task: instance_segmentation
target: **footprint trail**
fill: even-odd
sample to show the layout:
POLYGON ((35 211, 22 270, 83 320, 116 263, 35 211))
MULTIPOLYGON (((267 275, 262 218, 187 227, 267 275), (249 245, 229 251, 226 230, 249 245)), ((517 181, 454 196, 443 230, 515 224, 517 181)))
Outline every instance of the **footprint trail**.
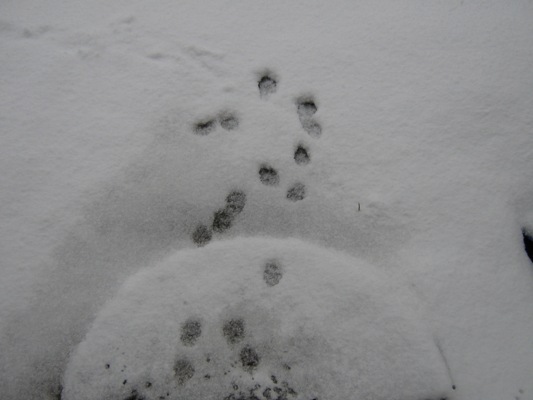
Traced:
MULTIPOLYGON (((43 263, 42 283, 30 307, 4 323, 3 341, 7 350, 0 355, 0 364, 9 367, 1 383, 7 397, 55 399, 61 394, 61 377, 71 350, 82 341, 98 310, 115 295, 120 285, 128 276, 182 249, 206 249, 220 241, 242 236, 298 237, 331 248, 339 249, 371 259, 387 257, 402 241, 402 227, 391 210, 380 204, 366 202, 360 210, 357 205, 365 199, 353 199, 353 208, 339 207, 336 199, 320 188, 327 176, 320 169, 324 162, 319 162, 326 131, 322 127, 319 113, 324 113, 316 97, 286 97, 280 76, 268 73, 249 85, 255 89, 252 97, 243 99, 239 107, 230 104, 193 117, 185 112, 156 123, 153 143, 118 175, 89 193, 79 221, 64 240, 43 263), (17 349, 22 349, 30 356, 29 360, 22 359, 17 349)), ((273 262, 262 272, 265 285, 274 288, 281 285, 284 266, 273 262)), ((189 379, 192 370, 183 363, 179 370, 184 383, 200 376, 197 372, 189 379)), ((200 337, 204 336, 206 325, 200 318, 200 337)), ((137 388, 127 395, 140 397, 141 388, 137 388)), ((196 327, 193 323, 187 334, 192 340, 196 327)), ((261 353, 258 349, 258 369, 263 365, 261 353)), ((107 362, 110 371, 115 371, 113 363, 107 362)))
POLYGON ((201 398, 206 399, 295 400, 363 398, 368 399, 445 399, 451 388, 446 369, 432 336, 409 306, 415 301, 410 294, 388 284, 387 279, 362 260, 294 239, 239 239, 215 242, 201 249, 180 251, 155 267, 141 271, 126 282, 118 294, 100 313, 89 332, 72 357, 65 374, 63 400, 125 399, 134 395, 145 400, 201 398))

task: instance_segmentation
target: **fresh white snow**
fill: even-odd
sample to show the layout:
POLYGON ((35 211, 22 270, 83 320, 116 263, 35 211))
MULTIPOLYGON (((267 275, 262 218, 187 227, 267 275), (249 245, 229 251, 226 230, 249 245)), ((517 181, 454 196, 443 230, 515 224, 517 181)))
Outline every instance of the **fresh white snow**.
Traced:
POLYGON ((98 316, 86 338, 78 347, 67 369, 63 394, 65 399, 127 398, 135 392, 139 397, 153 398, 170 393, 172 398, 221 399, 233 395, 251 399, 250 391, 260 398, 270 392, 277 399, 276 390, 285 392, 286 398, 310 399, 314 398, 337 399, 443 398, 452 386, 442 357, 432 335, 417 316, 417 304, 396 281, 393 285, 374 267, 358 259, 294 239, 237 239, 220 241, 199 250, 182 250, 160 265, 140 272, 126 282, 114 300, 98 316))
MULTIPOLYGON (((382 276, 381 288, 400 285, 415 294, 417 306, 391 305, 409 320, 413 306, 428 310, 416 321, 432 339, 456 388, 446 393, 449 400, 533 400, 533 267, 524 250, 522 230, 533 230, 533 46, 533 4, 528 1, 331 1, 178 1, 4 1, 0 6, 0 218, 2 222, 0 246, 0 387, 3 399, 57 399, 69 359, 89 343, 109 310, 118 305, 129 287, 163 260, 205 254, 248 237, 298 238, 326 258, 339 251, 354 260, 353 276, 382 276), (214 232, 210 243, 198 250, 191 238, 200 223, 209 227, 233 190, 246 193, 246 205, 224 232, 214 232), (277 171, 278 184, 263 184, 259 173, 264 165, 277 171), (291 202, 286 195, 297 183, 305 186, 305 199, 291 202), (258 84, 265 75, 277 81, 275 91, 260 92, 258 84), (313 100, 317 113, 302 117, 297 104, 313 100), (309 163, 295 163, 294 154, 299 145, 308 151, 309 163), (198 124, 215 121, 207 135, 197 135, 198 124), (228 114, 238 125, 226 125, 228 114), (322 134, 310 128, 318 124, 322 134)), ((339 295, 332 288, 321 292, 322 296, 339 295)), ((375 384, 376 396, 389 388, 375 384)), ((244 246, 241 258, 252 251, 244 246)), ((312 308, 311 317, 324 311, 312 308)), ((182 315, 171 324, 182 324, 182 315)), ((154 310, 153 318, 165 318, 154 310)))

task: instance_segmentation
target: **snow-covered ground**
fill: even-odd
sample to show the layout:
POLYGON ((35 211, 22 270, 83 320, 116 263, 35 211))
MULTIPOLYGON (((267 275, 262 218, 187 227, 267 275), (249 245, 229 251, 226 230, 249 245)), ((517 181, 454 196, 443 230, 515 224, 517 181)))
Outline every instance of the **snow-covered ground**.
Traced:
POLYGON ((63 394, 66 399, 126 398, 136 392, 139 397, 154 398, 176 392, 183 398, 219 399, 233 394, 247 399, 275 397, 310 399, 338 399, 353 398, 374 399, 443 398, 452 385, 446 369, 446 364, 431 334, 416 315, 416 305, 400 285, 392 284, 374 268, 360 260, 293 239, 238 238, 231 241, 220 241, 201 250, 183 250, 162 265, 139 273, 125 285, 111 305, 101 312, 67 368, 63 394))
MULTIPOLYGON (((285 371, 297 396, 280 384, 280 395, 297 400, 318 392, 337 399, 346 389, 368 399, 445 396, 450 400, 532 400, 533 392, 533 266, 524 249, 522 230, 533 232, 533 3, 526 1, 360 1, 112 1, 5 1, 0 6, 0 218, 2 222, 0 248, 0 387, 3 399, 55 399, 65 384, 64 398, 100 398, 101 393, 150 399, 160 388, 176 398, 194 393, 199 384, 182 358, 201 360, 208 348, 217 367, 241 355, 242 345, 256 345, 259 361, 230 370, 231 379, 275 384, 268 374, 285 363, 277 352, 283 348, 310 368, 285 371), (227 343, 220 331, 228 314, 241 312, 249 330, 243 343, 227 343), (136 370, 137 380, 156 372, 151 393, 147 387, 112 387, 126 372, 114 369, 114 359, 136 370), (194 316, 202 328, 202 340, 187 345, 179 341, 186 323, 194 316), (282 268, 269 271, 280 284, 270 285, 261 279, 260 267, 278 259, 282 268), (118 343, 133 351, 123 355, 106 350, 118 343), (151 347, 165 354, 165 361, 152 359, 151 347), (363 296, 362 309, 347 310, 363 296), (335 376, 335 393, 324 376, 335 376), (109 368, 96 363, 110 355, 109 368), (246 291, 252 281, 259 298, 246 291), (311 379, 316 386, 314 391, 305 386, 311 379), (172 309, 167 301, 183 302, 172 309)), ((215 370, 206 391, 228 384, 215 370)), ((218 396, 229 395, 223 386, 218 396)))

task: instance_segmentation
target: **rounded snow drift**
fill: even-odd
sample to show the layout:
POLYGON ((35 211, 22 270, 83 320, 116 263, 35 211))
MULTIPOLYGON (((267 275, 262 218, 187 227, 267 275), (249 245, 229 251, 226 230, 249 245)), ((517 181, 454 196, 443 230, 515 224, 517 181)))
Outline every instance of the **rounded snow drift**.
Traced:
POLYGON ((451 386, 443 360, 431 335, 420 320, 415 299, 397 285, 392 284, 372 266, 359 259, 295 239, 239 238, 213 243, 198 249, 180 251, 157 266, 143 270, 127 280, 117 295, 98 315, 85 339, 73 353, 64 377, 63 400, 138 399, 269 400, 356 399, 371 400, 443 399, 451 386))

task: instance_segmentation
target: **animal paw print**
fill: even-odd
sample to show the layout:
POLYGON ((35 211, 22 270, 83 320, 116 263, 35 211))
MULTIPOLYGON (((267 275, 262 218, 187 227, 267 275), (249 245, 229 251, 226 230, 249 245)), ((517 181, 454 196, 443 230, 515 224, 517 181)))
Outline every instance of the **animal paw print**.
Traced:
MULTIPOLYGON (((199 223, 192 234, 192 241, 198 246, 204 246, 212 240, 213 233, 222 233, 231 228, 237 216, 243 209, 246 202, 246 194, 240 190, 236 190, 227 195, 226 206, 214 212, 211 224, 199 223), (231 207, 232 199, 239 206, 231 207)), ((295 102, 295 114, 298 118, 302 129, 313 139, 320 137, 323 129, 313 116, 319 111, 313 97, 302 97, 295 102)), ((240 121, 234 112, 224 111, 217 116, 204 118, 196 122, 192 129, 193 133, 200 136, 206 136, 215 132, 219 125, 225 131, 237 130, 240 121)), ((277 188, 283 180, 275 166, 268 163, 261 163, 258 170, 258 179, 260 183, 266 186, 277 188)), ((310 145, 301 140, 292 151, 294 162, 297 166, 304 167, 309 165, 311 161, 311 154, 310 145)), ((278 84, 275 78, 267 74, 261 77, 258 82, 259 95, 261 99, 266 100, 277 91, 278 84)), ((304 183, 297 181, 288 184, 286 188, 286 199, 291 202, 303 201, 307 195, 307 189, 304 183)))
MULTIPOLYGON (((314 100, 309 97, 299 99, 296 103, 296 113, 300 121, 301 127, 313 138, 318 138, 322 133, 322 129, 319 123, 312 117, 318 110, 314 100)), ((260 165, 258 173, 261 183, 268 186, 278 186, 280 182, 280 177, 275 167, 267 164, 260 165)), ((297 145, 293 153, 293 157, 296 164, 300 166, 305 166, 309 164, 311 160, 309 146, 302 142, 297 145)), ((265 74, 259 81, 258 85, 261 98, 265 99, 275 92, 277 87, 277 83, 275 79, 265 74)), ((306 196, 306 187, 304 183, 296 182, 289 186, 286 193, 286 198, 293 202, 303 200, 306 196)))
POLYGON ((222 233, 231 228, 236 218, 244 209, 246 202, 246 193, 236 190, 231 192, 227 195, 224 207, 217 210, 213 213, 213 217, 211 225, 207 226, 203 224, 198 225, 192 235, 193 242, 198 246, 204 246, 212 240, 213 233, 211 232, 222 233))
POLYGON ((161 264, 139 272, 127 281, 113 300, 100 312, 85 339, 73 353, 64 377, 63 400, 94 400, 108 398, 123 400, 207 399, 238 400, 338 400, 349 398, 396 399, 445 399, 451 387, 446 367, 431 335, 415 316, 414 308, 404 311, 410 300, 397 286, 391 287, 376 270, 359 259, 295 239, 240 238, 214 243, 207 247, 179 251, 161 264))
POLYGON ((224 130, 230 131, 238 128, 239 124, 239 120, 235 114, 228 111, 224 111, 214 118, 208 118, 204 120, 200 121, 196 123, 193 130, 196 135, 205 136, 213 132, 219 124, 224 130))
MULTIPOLYGON (((389 253, 401 243, 400 224, 388 209, 379 204, 371 204, 361 214, 350 196, 331 196, 329 189, 339 184, 325 169, 321 174, 322 182, 313 181, 321 152, 320 103, 312 96, 286 98, 277 75, 268 73, 257 77, 250 97, 243 100, 237 90, 235 98, 224 93, 224 103, 210 113, 212 102, 201 100, 199 104, 206 109, 202 118, 191 121, 189 117, 198 108, 191 104, 182 105, 151 124, 151 143, 107 181, 98 184, 90 201, 83 209, 80 222, 73 225, 46 264, 48 281, 52 289, 36 295, 20 330, 16 321, 13 325, 23 335, 32 367, 20 371, 21 376, 31 376, 28 393, 45 386, 48 393, 59 393, 60 377, 72 349, 89 329, 96 311, 117 291, 125 278, 177 251, 185 251, 191 247, 200 252, 223 242, 215 239, 230 235, 300 237, 329 248, 343 249, 349 253, 367 252, 377 248, 381 259, 384 245, 389 253), (272 140, 265 141, 264 134, 270 132, 272 140), (30 315, 47 315, 35 320, 30 315), (62 301, 67 296, 71 301, 62 301)), ((146 390, 154 392, 160 386, 159 397, 173 392, 170 382, 187 387, 199 376, 193 354, 186 354, 192 368, 185 363, 176 366, 174 359, 158 370, 173 371, 169 382, 160 383, 132 374, 132 364, 126 354, 117 353, 115 358, 102 360, 103 372, 116 378, 109 385, 119 384, 121 398, 141 398, 146 390)), ((272 264, 261 273, 263 286, 274 292, 282 286, 292 294, 293 288, 284 286, 284 264, 272 264)), ((205 271, 206 277, 187 276, 175 288, 179 293, 181 284, 188 283, 209 300, 220 281, 207 288, 201 285, 213 271, 205 271)), ((224 276, 221 281, 237 279, 249 265, 240 265, 232 277, 224 276)), ((260 360, 254 376, 267 364, 263 350, 257 349, 260 360)), ((188 352, 194 349, 195 325, 190 325, 188 352)), ((197 313, 179 311, 181 322, 197 313)), ((16 346, 10 346, 11 358, 17 359, 16 346)), ((240 293, 242 285, 227 289, 232 293, 240 293)), ((145 312, 147 316, 159 314, 156 307, 145 312)), ((220 254, 220 260, 233 259, 233 254, 220 254)), ((209 325, 202 319, 202 339, 209 325)), ((69 398, 92 398, 78 393, 69 398)), ((165 326, 167 322, 159 321, 152 326, 165 326)), ((217 260, 206 260, 209 265, 217 265, 217 260)), ((258 299, 250 295, 250 305, 258 299)), ((107 354, 116 354, 114 347, 107 354)), ((266 257, 276 259, 277 254, 266 257)))
MULTIPOLYGON (((275 374, 261 383, 259 378, 254 378, 254 374, 260 367, 262 357, 253 345, 246 343, 250 336, 247 331, 245 319, 237 317, 222 322, 219 333, 225 340, 232 354, 225 366, 223 376, 232 376, 230 384, 226 385, 227 394, 223 396, 223 400, 262 400, 287 399, 291 397, 296 397, 298 393, 293 389, 287 381, 279 381, 275 374), (250 375, 244 374, 248 381, 237 371, 245 372, 250 375)), ((216 352, 215 355, 208 355, 199 361, 204 364, 195 368, 195 364, 188 357, 179 357, 174 364, 174 373, 178 386, 183 386, 195 376, 196 368, 201 369, 199 380, 208 381, 216 377, 217 371, 224 362, 216 362, 216 352), (209 369, 209 365, 217 366, 209 369)), ((196 319, 190 319, 181 325, 181 342, 183 346, 202 346, 200 339, 202 332, 202 322, 196 319)), ((281 369, 287 371, 291 369, 290 365, 284 364, 281 369)))

